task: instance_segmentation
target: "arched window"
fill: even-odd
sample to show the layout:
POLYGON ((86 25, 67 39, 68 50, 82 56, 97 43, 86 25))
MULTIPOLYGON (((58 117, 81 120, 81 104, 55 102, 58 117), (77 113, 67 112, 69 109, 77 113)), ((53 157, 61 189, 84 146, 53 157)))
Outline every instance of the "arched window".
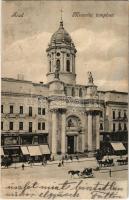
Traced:
POLYGON ((82 88, 80 88, 79 91, 79 97, 82 97, 82 88))
POLYGON ((59 70, 60 70, 60 62, 59 58, 56 62, 56 65, 59 70))
POLYGON ((75 90, 76 89, 72 88, 72 96, 75 97, 75 90))
POLYGON ((51 73, 51 61, 49 61, 49 70, 51 73))
POLYGON ((70 72, 70 61, 68 59, 66 62, 66 71, 69 72, 70 72))

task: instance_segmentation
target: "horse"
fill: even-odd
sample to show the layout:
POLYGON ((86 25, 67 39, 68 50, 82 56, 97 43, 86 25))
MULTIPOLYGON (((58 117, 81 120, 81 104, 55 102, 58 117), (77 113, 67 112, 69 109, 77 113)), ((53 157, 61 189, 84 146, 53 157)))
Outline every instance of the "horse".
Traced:
POLYGON ((71 174, 71 177, 75 175, 81 176, 80 175, 80 171, 78 170, 72 170, 68 171, 68 174, 71 174))
POLYGON ((98 160, 98 163, 100 167, 104 166, 104 168, 107 164, 107 162, 102 160, 98 160))
POLYGON ((105 161, 108 167, 109 166, 114 166, 114 164, 113 159, 109 159, 105 160, 105 161))

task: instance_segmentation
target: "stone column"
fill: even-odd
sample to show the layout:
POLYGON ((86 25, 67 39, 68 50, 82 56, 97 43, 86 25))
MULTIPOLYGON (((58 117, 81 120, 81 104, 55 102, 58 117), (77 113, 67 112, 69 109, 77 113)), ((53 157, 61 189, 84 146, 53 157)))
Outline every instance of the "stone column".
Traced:
POLYGON ((77 134, 76 139, 76 151, 78 152, 79 151, 78 146, 78 138, 79 136, 77 134))
POLYGON ((85 148, 85 136, 83 132, 82 134, 82 152, 84 152, 85 148))
POLYGON ((65 133, 66 127, 66 114, 64 110, 62 113, 62 122, 60 123, 62 123, 61 127, 62 125, 61 131, 62 129, 61 134, 61 153, 64 154, 66 153, 65 143, 66 131, 65 133))
POLYGON ((73 62, 74 56, 72 53, 72 74, 74 71, 74 62, 73 64, 74 60, 73 62))
POLYGON ((52 72, 55 72, 56 62, 56 52, 54 52, 53 57, 53 61, 52 72))
POLYGON ((100 149, 100 117, 98 113, 96 116, 96 149, 100 149))
POLYGON ((51 60, 51 72, 53 72, 53 57, 51 60))
POLYGON ((52 150, 51 148, 52 154, 56 154, 57 152, 57 110, 53 110, 52 113, 52 150))
POLYGON ((64 54, 64 72, 66 72, 66 51, 64 54))
POLYGON ((88 113, 88 151, 92 151, 92 113, 88 113))
POLYGON ((64 71, 64 52, 61 52, 61 71, 64 71))
POLYGON ((75 73, 75 55, 73 55, 73 73, 75 73))

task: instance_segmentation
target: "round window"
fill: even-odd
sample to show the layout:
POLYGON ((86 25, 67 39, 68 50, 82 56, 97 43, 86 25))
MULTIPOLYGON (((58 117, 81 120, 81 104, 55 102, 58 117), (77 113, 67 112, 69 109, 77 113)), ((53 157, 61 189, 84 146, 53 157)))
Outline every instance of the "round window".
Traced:
POLYGON ((60 53, 58 51, 57 56, 60 56, 60 53))
POLYGON ((67 54, 67 57, 70 57, 70 54, 67 54))

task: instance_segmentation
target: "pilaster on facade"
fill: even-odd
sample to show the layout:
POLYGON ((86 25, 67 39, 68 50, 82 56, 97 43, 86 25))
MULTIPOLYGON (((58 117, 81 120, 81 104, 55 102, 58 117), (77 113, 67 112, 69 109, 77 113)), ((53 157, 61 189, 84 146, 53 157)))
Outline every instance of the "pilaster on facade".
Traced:
POLYGON ((66 153, 65 139, 66 137, 66 109, 63 109, 61 113, 62 113, 61 116, 62 117, 61 124, 61 153, 64 154, 66 153))
POLYGON ((58 109, 53 109, 51 110, 52 116, 52 139, 51 148, 51 152, 53 155, 57 154, 57 115, 58 109))

